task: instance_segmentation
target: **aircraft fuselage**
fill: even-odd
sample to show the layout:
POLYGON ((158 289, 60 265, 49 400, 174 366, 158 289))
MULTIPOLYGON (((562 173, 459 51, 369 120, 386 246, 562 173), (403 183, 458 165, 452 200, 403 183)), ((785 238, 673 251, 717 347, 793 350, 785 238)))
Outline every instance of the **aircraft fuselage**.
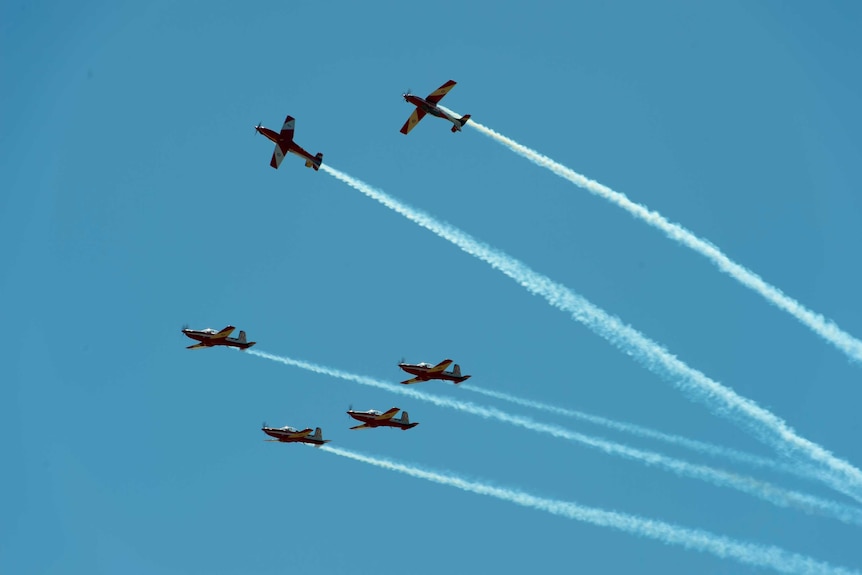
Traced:
POLYGON ((220 338, 214 338, 212 333, 189 329, 183 329, 182 332, 188 337, 199 342, 206 347, 213 347, 218 346, 235 347, 244 350, 249 348, 255 344, 255 342, 244 342, 239 339, 230 337, 220 338))
POLYGON ((266 137, 274 143, 279 143, 280 138, 279 133, 272 130, 268 128, 261 126, 257 126, 255 128, 258 132, 266 137))
POLYGON ((418 365, 401 363, 397 367, 423 381, 427 381, 435 379, 450 381, 457 383, 461 383, 471 376, 461 376, 449 371, 431 372, 432 368, 418 365))
POLYGON ((351 417, 371 428, 380 427, 392 427, 399 428, 403 430, 409 429, 419 424, 417 423, 406 423, 401 419, 396 418, 384 419, 380 419, 376 418, 381 414, 372 414, 361 412, 349 411, 346 413, 351 417))
POLYGON ((422 98, 411 94, 403 95, 405 100, 427 113, 437 117, 449 120, 460 129, 460 123, 458 119, 448 114, 436 105, 428 102, 422 98))
POLYGON ((280 442, 293 442, 306 443, 316 445, 322 445, 328 442, 328 440, 319 439, 309 434, 311 431, 310 429, 302 430, 288 430, 277 428, 262 427, 262 431, 280 442), (304 433, 306 435, 298 435, 304 433))

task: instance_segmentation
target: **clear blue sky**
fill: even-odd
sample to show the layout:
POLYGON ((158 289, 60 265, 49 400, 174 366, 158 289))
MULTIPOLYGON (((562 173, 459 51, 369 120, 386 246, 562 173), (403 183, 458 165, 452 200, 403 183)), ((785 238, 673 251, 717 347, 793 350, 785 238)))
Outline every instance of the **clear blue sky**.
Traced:
MULTIPOLYGON (((450 78, 459 81, 443 103, 682 223, 805 304, 860 337, 860 204, 862 7, 856 3, 754 2, 540 2, 517 8, 496 2, 306 2, 4 3, 0 9, 0 293, 3 297, 0 510, 0 573, 372 573, 395 568, 420 575, 443 572, 754 573, 734 563, 415 479, 299 446, 265 443, 259 425, 321 426, 333 445, 438 469, 548 497, 660 519, 787 549, 862 570, 860 530, 543 436, 226 350, 186 351, 181 326, 244 328, 260 349, 394 382, 404 378, 396 362, 457 359, 472 384, 768 456, 770 451, 493 269, 291 155, 276 172, 268 166, 272 144, 252 131, 257 121, 277 129, 287 113, 296 117, 296 141, 326 162, 513 255, 625 320, 693 366, 772 410, 806 436, 856 465, 862 464, 862 369, 792 319, 649 227, 469 129, 453 136, 445 122, 428 117, 406 137, 397 132, 412 110, 399 96, 408 88, 423 96, 450 78), (411 431, 350 432, 346 408, 403 408, 421 425, 411 431)), ((820 485, 745 468, 562 418, 502 404, 435 381, 421 390, 481 403, 846 502, 820 485)))

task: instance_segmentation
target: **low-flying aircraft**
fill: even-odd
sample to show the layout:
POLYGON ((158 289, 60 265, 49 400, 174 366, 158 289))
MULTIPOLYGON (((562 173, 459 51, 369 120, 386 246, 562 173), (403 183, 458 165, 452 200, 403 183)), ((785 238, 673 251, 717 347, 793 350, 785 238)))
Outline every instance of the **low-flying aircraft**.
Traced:
POLYGON ((456 118, 436 105, 456 84, 454 80, 449 80, 436 90, 430 94, 424 99, 408 92, 402 95, 404 100, 416 106, 416 108, 401 129, 400 132, 405 135, 409 133, 418 122, 422 120, 426 114, 431 114, 437 117, 450 121, 453 125, 451 129, 453 133, 459 131, 470 118, 469 114, 456 118))
POLYGON ((195 330, 187 328, 182 328, 182 334, 201 343, 189 346, 186 349, 196 349, 208 347, 221 346, 236 347, 241 350, 245 350, 253 346, 257 342, 247 342, 246 331, 240 331, 238 338, 229 337, 236 327, 228 325, 220 331, 211 328, 207 328, 202 330, 195 330))
POLYGON ((318 152, 314 157, 297 144, 294 141, 295 120, 292 116, 288 115, 285 120, 280 132, 276 132, 259 124, 254 128, 258 133, 262 134, 276 144, 270 163, 271 167, 277 169, 284 158, 289 152, 300 156, 306 160, 305 166, 318 171, 322 162, 323 154, 318 152))
POLYGON ((461 375, 460 365, 455 364, 451 372, 444 370, 454 361, 450 359, 446 359, 436 365, 428 363, 410 364, 403 362, 399 363, 398 367, 416 377, 400 382, 403 384, 410 384, 433 379, 447 380, 459 384, 471 377, 470 375, 461 375))
POLYGON ((416 426, 419 422, 410 423, 407 412, 403 411, 400 419, 394 417, 399 411, 399 407, 394 407, 384 413, 376 410, 360 411, 356 411, 349 409, 346 413, 351 417, 363 423, 349 429, 365 429, 377 427, 394 427, 406 430, 416 426))
POLYGON ((310 428, 300 430, 287 426, 280 428, 274 428, 268 427, 264 424, 261 431, 276 439, 266 440, 267 441, 273 441, 289 443, 292 442, 306 443, 314 445, 318 447, 330 441, 323 439, 321 427, 316 428, 312 435, 310 428))

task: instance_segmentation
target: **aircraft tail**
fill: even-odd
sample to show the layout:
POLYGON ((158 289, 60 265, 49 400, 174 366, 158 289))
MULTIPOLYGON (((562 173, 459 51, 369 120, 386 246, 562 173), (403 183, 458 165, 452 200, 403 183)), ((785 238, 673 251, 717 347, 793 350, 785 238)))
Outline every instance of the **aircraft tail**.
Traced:
POLYGON ((457 119, 458 124, 452 126, 451 130, 453 133, 461 130, 461 129, 466 123, 472 115, 468 114, 463 116, 458 120, 457 119))
POLYGON ((313 168, 316 171, 318 171, 322 163, 323 155, 322 153, 317 153, 313 160, 307 160, 305 166, 313 168))
POLYGON ((462 376, 460 367, 457 363, 453 367, 453 375, 455 379, 453 381, 456 385, 461 383, 465 381, 471 377, 470 375, 466 375, 462 376))
POLYGON ((240 331, 239 335, 237 340, 240 345, 239 347, 241 351, 244 351, 256 344, 256 342, 247 342, 247 336, 245 331, 240 331))
POLYGON ((309 437, 315 444, 316 447, 319 447, 324 444, 329 442, 330 440, 323 439, 321 427, 317 427, 313 435, 309 437))
POLYGON ((406 411, 402 411, 401 424, 402 424, 401 429, 404 430, 410 429, 418 425, 418 422, 410 423, 408 414, 406 411))

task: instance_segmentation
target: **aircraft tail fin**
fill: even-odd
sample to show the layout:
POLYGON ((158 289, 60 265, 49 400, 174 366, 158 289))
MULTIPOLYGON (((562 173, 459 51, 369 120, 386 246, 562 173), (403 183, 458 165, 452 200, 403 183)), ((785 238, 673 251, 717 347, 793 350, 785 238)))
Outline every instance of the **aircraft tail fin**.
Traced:
POLYGON ((238 338, 239 342, 241 343, 245 343, 247 342, 247 338, 246 333, 245 331, 240 331, 238 338))
POLYGON ((402 423, 401 429, 404 430, 410 429, 418 425, 418 422, 410 423, 408 414, 406 411, 402 411, 401 423, 402 423))
POLYGON ((323 155, 322 153, 317 153, 313 160, 307 160, 305 164, 306 167, 310 167, 317 171, 318 171, 322 163, 323 155))
POLYGON ((461 383, 465 381, 471 377, 470 375, 463 375, 462 376, 460 366, 456 363, 453 368, 453 374, 455 378, 453 381, 456 385, 461 383))
POLYGON ((466 123, 472 115, 468 114, 463 116, 456 121, 459 123, 452 125, 451 131, 454 133, 461 130, 461 129, 466 123))
POLYGON ((310 439, 314 441, 316 447, 319 447, 324 444, 329 442, 330 440, 323 439, 321 427, 316 427, 314 434, 309 437, 310 439))

